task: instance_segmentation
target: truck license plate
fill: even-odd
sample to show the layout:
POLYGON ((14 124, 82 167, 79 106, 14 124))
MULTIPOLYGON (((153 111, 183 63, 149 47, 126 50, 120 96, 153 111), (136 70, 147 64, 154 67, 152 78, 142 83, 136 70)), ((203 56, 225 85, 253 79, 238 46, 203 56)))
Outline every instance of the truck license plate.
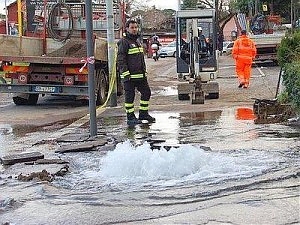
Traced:
POLYGON ((52 87, 40 86, 34 86, 33 89, 34 92, 43 92, 52 93, 56 93, 57 91, 56 87, 52 87))

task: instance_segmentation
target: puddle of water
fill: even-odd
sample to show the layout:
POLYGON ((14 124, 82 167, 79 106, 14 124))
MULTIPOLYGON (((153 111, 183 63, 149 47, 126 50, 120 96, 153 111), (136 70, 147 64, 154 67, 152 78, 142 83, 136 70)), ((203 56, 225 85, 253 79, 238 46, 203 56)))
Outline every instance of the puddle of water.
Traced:
POLYGON ((88 188, 85 184, 102 189, 103 185, 128 184, 157 185, 164 184, 177 185, 183 182, 222 182, 228 179, 242 179, 247 177, 256 176, 274 168, 281 163, 277 152, 283 149, 287 152, 290 147, 295 146, 295 139, 290 139, 289 143, 275 137, 267 138, 260 136, 267 130, 280 129, 285 132, 295 132, 291 128, 280 125, 258 125, 254 123, 253 110, 246 108, 237 109, 233 108, 222 111, 215 111, 184 113, 169 113, 151 112, 158 122, 148 125, 138 125, 133 128, 121 129, 119 128, 126 125, 125 117, 109 118, 102 119, 98 127, 102 127, 106 132, 108 136, 124 137, 125 141, 118 144, 115 150, 102 154, 100 158, 94 155, 82 157, 78 160, 72 158, 75 162, 74 168, 82 168, 79 170, 75 169, 75 173, 63 182, 63 186, 72 189, 81 189, 88 188), (162 141, 158 144, 150 141, 162 141))
POLYGON ((295 139, 299 140, 299 136, 297 136, 298 130, 295 128, 279 124, 267 124, 261 125, 253 123, 255 118, 252 108, 239 107, 241 108, 232 108, 221 111, 211 111, 182 113, 172 112, 150 112, 156 119, 156 123, 148 125, 139 125, 133 128, 128 128, 126 124, 126 120, 125 116, 121 117, 114 117, 99 120, 98 125, 99 130, 109 136, 118 136, 117 140, 124 140, 129 139, 135 143, 140 144, 150 139, 159 140, 163 140, 165 145, 188 144, 200 144, 209 147, 214 150, 251 149, 256 149, 273 150, 275 151, 281 148, 286 148, 290 143, 292 147, 296 145, 295 139), (276 132, 276 135, 268 135, 269 132, 276 132), (290 137, 287 144, 285 137, 290 137), (125 126, 125 130, 120 128, 125 126))
POLYGON ((180 113, 178 118, 180 119, 180 125, 181 127, 195 125, 212 125, 218 122, 221 116, 222 112, 223 111, 206 111, 202 112, 198 112, 184 113, 180 113))
POLYGON ((169 86, 167 87, 163 87, 163 89, 159 91, 154 92, 153 94, 158 95, 166 96, 177 95, 178 93, 178 91, 176 87, 169 86))
POLYGON ((240 107, 242 108, 237 108, 236 111, 236 119, 239 120, 252 120, 256 119, 256 116, 254 114, 253 109, 249 108, 244 108, 240 107))

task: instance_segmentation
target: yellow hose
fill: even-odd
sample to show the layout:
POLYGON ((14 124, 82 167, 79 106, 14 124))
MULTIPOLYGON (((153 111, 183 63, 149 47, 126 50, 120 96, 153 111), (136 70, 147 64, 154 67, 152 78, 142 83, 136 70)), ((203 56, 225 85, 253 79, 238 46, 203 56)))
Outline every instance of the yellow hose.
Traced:
POLYGON ((103 105, 102 105, 96 108, 102 108, 106 107, 108 100, 109 100, 115 85, 116 80, 117 76, 116 69, 117 51, 117 45, 113 44, 112 46, 115 46, 115 52, 113 60, 113 66, 112 70, 109 84, 109 88, 107 98, 103 105))

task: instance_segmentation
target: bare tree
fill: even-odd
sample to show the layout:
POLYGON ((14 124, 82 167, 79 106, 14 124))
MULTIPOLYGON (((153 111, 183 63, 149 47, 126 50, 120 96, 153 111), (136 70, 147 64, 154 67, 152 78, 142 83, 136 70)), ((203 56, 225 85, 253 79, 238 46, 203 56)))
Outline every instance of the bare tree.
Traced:
MULTIPOLYGON (((170 27, 170 23, 175 23, 174 16, 174 12, 173 14, 168 11, 156 9, 155 6, 150 7, 146 4, 151 0, 123 0, 127 2, 126 12, 131 14, 132 18, 133 17, 141 16, 143 24, 143 28, 147 30, 157 30, 166 29, 170 27)), ((217 25, 218 32, 222 33, 223 30, 226 24, 235 14, 234 8, 228 3, 232 0, 217 0, 218 5, 217 9, 218 21, 217 25)), ((215 8, 215 0, 183 0, 183 9, 188 8, 215 8)))
POLYGON ((218 22, 217 25, 218 32, 223 33, 223 30, 226 24, 235 14, 234 8, 229 4, 232 0, 183 0, 183 9, 187 8, 214 8, 216 9, 217 17, 218 22), (217 2, 217 6, 215 5, 217 2))
POLYGON ((139 10, 145 10, 149 8, 148 4, 147 3, 151 1, 149 0, 120 0, 124 2, 126 6, 125 9, 126 13, 130 14, 131 13, 134 11, 139 10))
POLYGON ((173 14, 168 10, 161 10, 157 9, 153 6, 149 7, 145 10, 137 10, 132 12, 132 17, 136 17, 134 18, 140 17, 142 20, 142 25, 144 30, 152 31, 156 31, 165 30, 170 27, 172 27, 168 24, 170 23, 170 19, 173 19, 173 24, 174 22, 174 12, 173 14))

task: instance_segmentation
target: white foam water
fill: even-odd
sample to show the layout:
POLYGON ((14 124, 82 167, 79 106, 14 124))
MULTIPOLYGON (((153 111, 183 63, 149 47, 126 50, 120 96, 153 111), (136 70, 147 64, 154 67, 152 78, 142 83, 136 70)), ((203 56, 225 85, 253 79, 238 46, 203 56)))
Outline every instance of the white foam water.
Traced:
POLYGON ((191 145, 182 145, 177 148, 171 148, 168 152, 164 149, 156 150, 152 150, 150 145, 146 142, 139 146, 133 146, 130 141, 126 141, 117 145, 115 150, 109 152, 101 160, 101 170, 94 176, 100 176, 108 182, 115 183, 132 183, 157 181, 159 180, 180 182, 206 180, 213 180, 216 182, 221 179, 230 178, 238 178, 259 175, 265 170, 269 169, 275 159, 263 152, 252 150, 250 154, 248 151, 242 152, 217 152, 207 151, 199 147, 191 145))

